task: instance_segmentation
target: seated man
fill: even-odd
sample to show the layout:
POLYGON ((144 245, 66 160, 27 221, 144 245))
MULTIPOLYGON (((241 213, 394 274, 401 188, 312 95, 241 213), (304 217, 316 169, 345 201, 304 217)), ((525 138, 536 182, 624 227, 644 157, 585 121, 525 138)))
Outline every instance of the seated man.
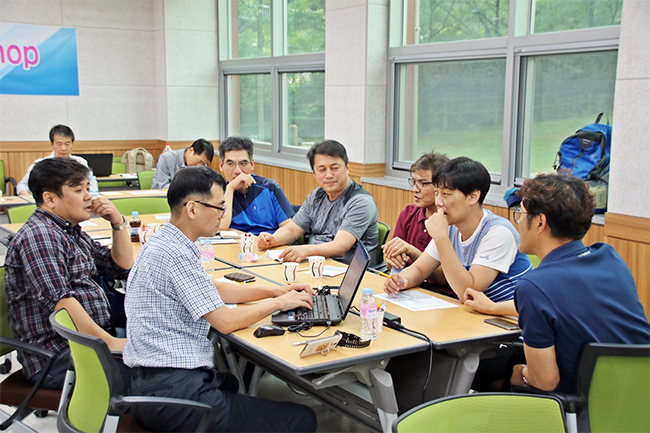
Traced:
POLYGON ((278 183, 273 180, 251 174, 254 168, 253 153, 253 144, 250 139, 239 137, 229 137, 220 143, 219 149, 220 161, 220 169, 228 183, 224 195, 226 210, 222 219, 220 229, 224 230, 230 227, 245 232, 251 232, 257 235, 263 231, 274 231, 279 227, 285 226, 294 215, 293 209, 278 183))
MULTIPOLYGON (((48 349, 61 356, 55 362, 43 387, 61 390, 68 365, 69 350, 67 341, 55 332, 49 321, 50 314, 59 308, 66 307, 80 332, 103 338, 111 350, 121 351, 125 343, 125 338, 116 338, 111 323, 111 311, 105 293, 92 278, 99 274, 115 279, 125 279, 133 263, 133 250, 126 221, 110 200, 100 197, 93 200, 89 191, 88 168, 69 158, 47 158, 35 164, 29 179, 29 188, 33 193, 38 208, 13 238, 8 248, 5 262, 6 272, 5 280, 9 319, 17 339, 48 349), (92 212, 111 222, 113 229, 112 248, 102 246, 81 229, 79 223, 90 218, 92 212)), ((34 384, 46 362, 41 358, 18 351, 25 376, 34 384)))
POLYGON ((392 295, 403 289, 417 286, 441 265, 448 283, 458 298, 462 300, 466 288, 470 287, 485 294, 495 302, 512 299, 515 282, 532 268, 529 258, 518 251, 519 236, 511 222, 481 207, 490 186, 490 175, 482 164, 465 157, 460 157, 449 161, 440 166, 433 175, 433 181, 436 188, 436 205, 438 209, 426 222, 426 227, 432 239, 422 255, 409 267, 387 279, 383 290, 392 295))
MULTIPOLYGON (((31 172, 35 164, 45 159, 57 157, 66 158, 71 158, 88 168, 88 163, 84 158, 75 155, 71 155, 72 148, 74 144, 75 138, 73 131, 67 126, 59 124, 52 127, 49 133, 49 137, 53 151, 50 155, 44 158, 39 158, 28 168, 27 172, 21 181, 16 185, 16 194, 24 196, 29 196, 31 192, 28 183, 31 172)), ((88 176, 91 189, 96 188, 97 184, 96 180, 92 178, 92 171, 90 171, 88 176)))
MULTIPOLYGON (((525 383, 547 391, 570 392, 582 346, 587 343, 650 344, 650 327, 639 299, 634 279, 626 264, 611 245, 599 243, 586 247, 581 240, 590 228, 595 206, 594 198, 585 182, 572 176, 549 174, 526 180, 518 194, 522 199, 521 210, 514 213, 520 235, 520 252, 538 255, 541 261, 535 270, 523 276, 517 281, 514 303, 519 314, 519 323, 524 341, 524 349, 527 365, 515 365, 512 372, 511 383, 520 385, 525 383)), ((468 289, 466 303, 481 310, 490 309, 490 301, 468 289)), ((517 311, 501 311, 512 314, 517 311)))
POLYGON ((352 259, 357 242, 361 242, 371 256, 371 264, 376 263, 376 250, 378 246, 378 212, 372 196, 360 185, 350 179, 349 174, 347 153, 342 144, 332 139, 313 146, 307 154, 315 178, 319 187, 310 193, 292 220, 287 224, 276 231, 274 235, 264 232, 259 235, 258 246, 261 250, 280 245, 289 245, 306 232, 311 232, 309 245, 290 246, 284 250, 280 256, 282 260, 299 262, 310 256, 317 255, 334 258, 341 258, 348 264, 352 259))
POLYGON ((176 173, 181 169, 187 167, 202 166, 206 166, 210 164, 214 155, 214 149, 211 143, 203 139, 198 139, 188 148, 172 151, 164 152, 160 155, 152 181, 152 189, 168 189, 171 182, 176 173))
MULTIPOLYGON (((384 251, 384 258, 388 266, 393 270, 400 270, 417 260, 431 240, 425 226, 426 220, 437 211, 435 191, 435 187, 431 180, 436 169, 449 159, 444 155, 433 153, 426 153, 411 165, 409 183, 412 185, 415 203, 407 205, 400 213, 391 239, 382 247, 384 251)), ((427 289, 434 290, 454 297, 453 290, 447 285, 441 266, 436 271, 425 279, 420 286, 427 289)))
MULTIPOLYGON (((171 219, 142 247, 129 277, 125 305, 128 318, 127 329, 128 342, 124 350, 124 362, 135 369, 132 385, 133 394, 190 399, 203 402, 216 408, 207 431, 278 432, 307 432, 316 430, 314 411, 302 405, 274 402, 237 394, 238 385, 234 376, 213 371, 214 348, 208 337, 210 325, 225 334, 251 325, 277 311, 301 307, 311 308, 311 289, 301 285, 257 287, 214 282, 204 271, 200 262, 200 254, 195 242, 199 237, 211 236, 216 232, 225 209, 223 194, 225 180, 208 166, 179 171, 170 185, 167 197, 171 210, 171 219), (225 303, 245 303, 263 298, 271 299, 235 309, 226 308, 225 303)), ((133 408, 132 412, 137 422, 151 431, 192 431, 198 423, 201 414, 187 409, 146 406, 133 408)))

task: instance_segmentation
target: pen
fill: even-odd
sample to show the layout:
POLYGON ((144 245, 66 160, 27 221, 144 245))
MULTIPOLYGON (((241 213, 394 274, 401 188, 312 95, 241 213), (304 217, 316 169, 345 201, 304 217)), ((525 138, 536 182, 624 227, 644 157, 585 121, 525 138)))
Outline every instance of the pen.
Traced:
POLYGON ((297 342, 292 344, 293 346, 304 345, 305 345, 309 342, 307 341, 300 341, 302 342, 297 342))
POLYGON ((368 270, 375 273, 380 275, 381 276, 388 278, 391 276, 383 272, 378 271, 370 267, 368 267, 368 270))

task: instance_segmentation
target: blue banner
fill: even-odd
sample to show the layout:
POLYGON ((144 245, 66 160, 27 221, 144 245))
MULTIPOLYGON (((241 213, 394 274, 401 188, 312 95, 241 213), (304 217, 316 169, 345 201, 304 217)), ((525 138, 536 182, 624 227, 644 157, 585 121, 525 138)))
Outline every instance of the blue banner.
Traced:
POLYGON ((4 23, 0 23, 0 94, 79 96, 79 89, 76 34, 76 29, 59 27, 4 23))

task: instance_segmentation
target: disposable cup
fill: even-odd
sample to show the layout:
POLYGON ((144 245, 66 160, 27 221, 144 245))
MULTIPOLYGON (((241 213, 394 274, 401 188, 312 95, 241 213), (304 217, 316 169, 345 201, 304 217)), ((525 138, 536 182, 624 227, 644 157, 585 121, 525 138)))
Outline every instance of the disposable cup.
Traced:
POLYGON ((243 253, 252 253, 253 251, 254 239, 255 241, 254 235, 251 233, 243 233, 240 237, 240 252, 243 253))
POLYGON ((325 257, 321 256, 310 256, 308 257, 310 273, 312 278, 322 278, 325 259, 325 257))
POLYGON ((283 273, 285 281, 290 283, 295 282, 297 278, 297 274, 299 263, 295 262, 283 262, 283 273))

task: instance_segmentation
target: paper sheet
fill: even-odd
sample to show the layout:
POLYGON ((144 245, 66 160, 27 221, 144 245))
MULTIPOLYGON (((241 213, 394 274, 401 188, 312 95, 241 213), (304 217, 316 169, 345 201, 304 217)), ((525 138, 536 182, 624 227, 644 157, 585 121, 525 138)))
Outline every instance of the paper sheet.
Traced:
POLYGON ((101 193, 100 191, 100 196, 116 196, 122 195, 122 192, 120 191, 102 191, 101 193))
POLYGON ((82 227, 86 227, 97 226, 97 224, 87 220, 88 221, 83 221, 78 224, 82 227))
POLYGON ((214 236, 216 237, 212 237, 200 238, 203 239, 207 239, 209 240, 211 244, 236 244, 239 242, 235 239, 231 238, 222 238, 218 236, 214 236))
POLYGON ((155 215, 156 220, 161 221, 161 220, 165 220, 165 221, 170 219, 171 218, 171 214, 159 214, 155 215))
POLYGON ((223 237, 235 237, 239 238, 240 236, 240 234, 239 233, 235 231, 222 230, 218 233, 223 237))
POLYGON ((324 266, 323 271, 323 275, 329 277, 334 277, 343 274, 347 271, 347 267, 342 267, 327 265, 329 266, 324 266))
POLYGON ((422 311, 438 309, 458 307, 459 305, 445 301, 436 297, 412 290, 401 292, 396 295, 390 295, 383 293, 373 295, 376 297, 412 311, 422 311))

